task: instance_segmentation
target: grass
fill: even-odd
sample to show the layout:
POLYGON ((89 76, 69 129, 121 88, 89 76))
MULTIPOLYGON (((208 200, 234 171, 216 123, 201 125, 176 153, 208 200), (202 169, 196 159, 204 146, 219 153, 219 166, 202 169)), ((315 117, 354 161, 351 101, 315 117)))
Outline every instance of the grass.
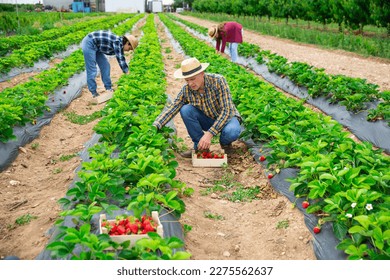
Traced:
POLYGON ((39 143, 35 142, 31 144, 31 149, 36 150, 38 149, 39 145, 39 143))
POLYGON ((74 112, 65 112, 64 114, 67 118, 67 120, 75 124, 83 125, 91 122, 101 117, 102 117, 102 111, 97 111, 89 115, 81 115, 77 114, 74 112))
POLYGON ((261 190, 258 186, 246 188, 242 186, 240 186, 230 194, 224 194, 223 197, 233 202, 250 202, 253 200, 258 199, 257 195, 261 192, 261 190))
POLYGON ((71 160, 69 159, 73 158, 77 156, 77 153, 72 153, 74 154, 66 155, 61 155, 59 159, 59 160, 63 162, 66 161, 71 160))
POLYGON ((22 225, 29 224, 33 219, 37 219, 37 216, 34 216, 30 214, 25 214, 27 215, 23 215, 16 219, 15 222, 18 225, 22 225))
POLYGON ((283 220, 282 220, 277 223, 276 228, 279 229, 283 228, 286 229, 289 227, 289 220, 287 219, 283 220))
POLYGON ((261 188, 258 186, 250 187, 246 187, 239 182, 235 180, 234 174, 229 170, 228 166, 224 166, 222 170, 222 174, 221 179, 213 181, 213 186, 200 191, 201 195, 208 195, 212 193, 224 193, 220 196, 223 198, 233 202, 250 202, 258 198, 258 194, 261 192, 261 188))
POLYGON ((209 211, 204 211, 204 213, 203 213, 205 218, 211 219, 214 220, 224 220, 224 217, 221 215, 213 213, 209 211))

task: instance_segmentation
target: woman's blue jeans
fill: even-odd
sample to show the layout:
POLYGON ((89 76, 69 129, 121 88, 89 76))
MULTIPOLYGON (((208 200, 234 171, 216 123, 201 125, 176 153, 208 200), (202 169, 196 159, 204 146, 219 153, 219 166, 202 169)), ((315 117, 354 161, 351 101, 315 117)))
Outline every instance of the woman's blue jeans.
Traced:
POLYGON ((232 63, 233 62, 236 62, 238 57, 238 43, 229 43, 229 50, 231 58, 232 63))
POLYGON ((104 53, 100 52, 97 48, 93 41, 92 37, 87 36, 82 40, 82 44, 81 44, 85 62, 85 66, 87 75, 87 84, 89 90, 93 95, 97 93, 97 85, 95 80, 97 75, 97 64, 100 70, 102 81, 104 85, 107 90, 112 88, 112 84, 110 76, 110 65, 108 60, 104 53))
MULTIPOLYGON (((180 113, 189 134, 194 144, 194 149, 197 150, 197 145, 200 140, 203 136, 205 131, 206 131, 214 124, 215 120, 205 115, 202 111, 190 104, 186 104, 180 109, 180 113)), ((233 117, 224 127, 220 133, 220 145, 228 145, 239 138, 241 131, 241 127, 237 117, 233 117)))

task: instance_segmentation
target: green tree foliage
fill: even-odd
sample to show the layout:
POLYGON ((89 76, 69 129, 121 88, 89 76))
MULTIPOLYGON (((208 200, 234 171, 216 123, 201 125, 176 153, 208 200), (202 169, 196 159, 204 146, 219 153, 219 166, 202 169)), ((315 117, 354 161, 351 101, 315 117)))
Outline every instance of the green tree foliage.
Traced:
POLYGON ((390 37, 390 1, 388 0, 371 0, 370 3, 371 19, 377 26, 386 27, 387 29, 387 33, 390 37))
POLYGON ((345 11, 346 9, 345 15, 346 23, 348 27, 354 30, 359 29, 360 32, 362 32, 365 25, 369 24, 370 16, 370 1, 364 0, 345 0, 344 3, 345 11))

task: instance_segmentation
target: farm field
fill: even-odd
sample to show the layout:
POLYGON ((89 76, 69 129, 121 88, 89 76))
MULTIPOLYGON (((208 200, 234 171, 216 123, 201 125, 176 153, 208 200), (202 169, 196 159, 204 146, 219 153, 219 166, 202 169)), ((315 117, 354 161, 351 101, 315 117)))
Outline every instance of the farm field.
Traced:
MULTIPOLYGON (((312 260, 316 259, 313 247, 313 233, 307 228, 301 211, 283 195, 275 191, 266 176, 267 170, 254 159, 244 141, 237 141, 234 145, 236 151, 229 159, 229 167, 224 169, 214 168, 205 169, 192 167, 190 160, 181 158, 176 150, 175 155, 178 163, 176 178, 194 190, 193 194, 182 198, 186 208, 178 222, 192 228, 185 234, 184 247, 194 260, 242 259, 263 260, 312 260), (248 190, 256 186, 260 191, 256 196, 243 196, 233 199, 226 195, 230 185, 248 190), (217 181, 222 183, 223 191, 213 189, 217 181)), ((48 233, 61 211, 57 201, 65 195, 71 183, 76 177, 76 169, 82 164, 78 155, 62 161, 62 157, 80 153, 94 134, 93 128, 100 120, 95 120, 84 125, 72 124, 67 117, 67 113, 74 112, 79 115, 88 115, 103 109, 106 104, 98 105, 93 103, 89 91, 84 87, 80 95, 68 107, 57 113, 51 122, 42 129, 39 137, 21 149, 18 156, 8 168, 0 173, 0 228, 1 236, 0 254, 2 258, 12 255, 26 260, 35 259, 48 243, 49 237, 48 233), (31 216, 31 221, 20 225, 14 222, 19 218, 31 216)), ((363 58, 346 52, 324 50, 311 46, 296 44, 283 40, 262 36, 245 30, 244 40, 281 54, 291 60, 304 61, 316 66, 324 68, 331 74, 339 74, 363 78, 378 85, 383 90, 390 90, 390 63, 382 59, 363 58)), ((159 18, 155 17, 157 32, 160 41, 167 86, 165 92, 173 99, 182 86, 182 81, 173 78, 173 73, 185 56, 173 46, 172 42, 159 18)), ((178 137, 183 139, 181 146, 191 147, 191 143, 180 117, 176 117, 174 123, 178 137)), ((1 83, 2 89, 27 81, 31 74, 23 74, 1 83)), ((119 81, 122 74, 114 58, 110 62, 113 81, 119 81)), ((181 16, 180 17, 205 27, 211 26, 212 22, 181 16)), ((141 29, 145 22, 144 18, 136 24, 132 34, 141 38, 141 29)), ((136 54, 129 56, 130 62, 136 54)))

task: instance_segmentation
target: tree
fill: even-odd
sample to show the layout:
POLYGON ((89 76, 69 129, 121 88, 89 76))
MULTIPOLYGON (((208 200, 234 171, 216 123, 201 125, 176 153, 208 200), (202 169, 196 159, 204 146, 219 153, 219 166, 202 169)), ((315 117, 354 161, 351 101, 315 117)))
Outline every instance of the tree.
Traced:
POLYGON ((388 0, 371 0, 370 4, 371 16, 372 21, 378 26, 385 27, 387 28, 387 35, 390 36, 390 1, 388 0))
POLYGON ((354 30, 358 29, 360 34, 361 33, 363 32, 363 27, 369 23, 370 19, 370 1, 364 0, 345 0, 345 6, 346 14, 345 12, 346 21, 347 25, 352 29, 354 30))

